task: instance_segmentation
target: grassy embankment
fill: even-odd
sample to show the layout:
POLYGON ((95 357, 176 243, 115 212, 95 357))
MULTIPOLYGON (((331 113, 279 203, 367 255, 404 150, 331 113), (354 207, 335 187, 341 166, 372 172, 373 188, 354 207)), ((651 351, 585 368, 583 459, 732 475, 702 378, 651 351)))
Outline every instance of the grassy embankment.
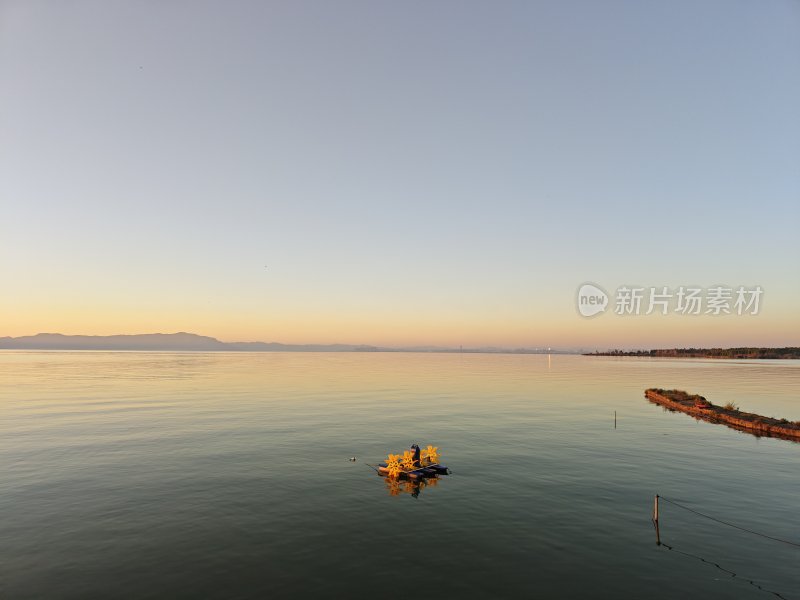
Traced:
POLYGON ((730 402, 723 406, 714 405, 701 396, 680 390, 666 390, 659 388, 650 388, 645 391, 645 396, 652 402, 673 411, 683 412, 699 419, 717 423, 722 423, 736 429, 746 431, 761 436, 778 437, 800 442, 800 421, 792 422, 786 419, 779 419, 741 411, 734 403, 730 402))

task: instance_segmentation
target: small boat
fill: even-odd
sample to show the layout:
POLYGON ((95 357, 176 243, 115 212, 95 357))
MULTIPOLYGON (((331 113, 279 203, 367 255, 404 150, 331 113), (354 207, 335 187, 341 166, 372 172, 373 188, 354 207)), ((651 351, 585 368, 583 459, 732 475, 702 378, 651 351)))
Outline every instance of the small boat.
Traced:
POLYGON ((438 462, 438 448, 430 445, 420 452, 419 462, 415 463, 413 451, 405 451, 402 455, 389 453, 386 462, 379 463, 376 470, 380 474, 395 479, 405 479, 416 480, 449 474, 449 468, 438 462))

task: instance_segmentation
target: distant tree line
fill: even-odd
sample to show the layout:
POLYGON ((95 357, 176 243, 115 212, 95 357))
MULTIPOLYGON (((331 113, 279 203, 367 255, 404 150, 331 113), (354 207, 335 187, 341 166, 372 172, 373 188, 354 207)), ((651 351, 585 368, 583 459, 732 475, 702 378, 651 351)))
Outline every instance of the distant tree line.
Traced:
POLYGON ((739 347, 737 348, 713 348, 709 349, 699 348, 684 348, 624 351, 618 349, 584 354, 591 356, 627 356, 650 357, 693 358, 753 359, 800 359, 800 347, 767 348, 747 347, 739 347))

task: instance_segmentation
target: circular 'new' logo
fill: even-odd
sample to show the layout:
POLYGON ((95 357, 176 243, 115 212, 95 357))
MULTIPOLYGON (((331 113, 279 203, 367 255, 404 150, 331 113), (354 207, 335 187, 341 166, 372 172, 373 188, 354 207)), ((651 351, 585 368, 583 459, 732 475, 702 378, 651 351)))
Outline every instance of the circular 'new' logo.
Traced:
POLYGON ((577 307, 580 314, 585 317, 592 317, 605 311, 608 306, 609 299, 607 293, 600 287, 592 283, 585 283, 578 288, 577 299, 577 307))

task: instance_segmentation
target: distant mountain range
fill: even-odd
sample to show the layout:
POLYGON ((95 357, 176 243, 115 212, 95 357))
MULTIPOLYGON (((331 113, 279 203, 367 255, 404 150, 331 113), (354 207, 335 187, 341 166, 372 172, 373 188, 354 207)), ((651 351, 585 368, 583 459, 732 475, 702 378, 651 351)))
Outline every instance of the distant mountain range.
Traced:
POLYGON ((169 334, 158 333, 152 334, 119 335, 103 336, 67 335, 56 333, 40 333, 32 336, 10 337, 0 337, 0 349, 63 350, 123 350, 146 351, 199 351, 300 352, 424 352, 463 353, 570 354, 575 352, 562 350, 550 350, 543 348, 525 348, 509 349, 494 347, 470 348, 453 348, 433 346, 421 346, 393 348, 364 345, 336 344, 286 344, 274 342, 222 342, 212 337, 183 332, 169 334))

